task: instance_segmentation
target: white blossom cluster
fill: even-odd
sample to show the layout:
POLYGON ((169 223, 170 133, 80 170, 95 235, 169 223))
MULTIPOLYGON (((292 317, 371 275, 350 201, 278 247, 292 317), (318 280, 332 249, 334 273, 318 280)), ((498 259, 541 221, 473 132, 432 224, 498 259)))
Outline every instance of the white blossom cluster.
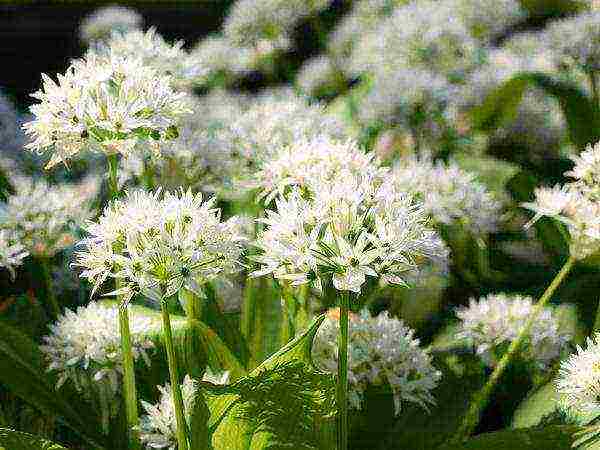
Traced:
MULTIPOLYGON (((109 419, 118 412, 121 399, 120 394, 123 372, 118 313, 118 306, 108 306, 93 302, 84 307, 79 307, 76 311, 66 310, 50 328, 50 334, 43 338, 44 343, 40 347, 48 363, 48 371, 58 373, 57 390, 68 380, 90 401, 96 403, 101 412, 103 425, 106 431, 109 419)), ((156 327, 148 317, 132 316, 130 321, 133 359, 137 360, 141 358, 147 365, 151 364, 146 352, 153 347, 152 341, 147 337, 149 332, 156 327)))
POLYGON ((123 6, 113 5, 97 9, 88 16, 84 18, 80 26, 80 36, 81 40, 89 45, 95 42, 106 40, 114 33, 123 33, 141 28, 143 24, 143 18, 135 9, 123 6))
POLYGON ((589 147, 578 156, 573 157, 575 164, 574 170, 564 173, 575 180, 562 186, 542 187, 535 190, 536 199, 532 202, 522 205, 536 213, 530 224, 543 216, 553 217, 565 224, 570 236, 570 254, 577 259, 584 259, 600 250, 600 200, 600 143, 589 147))
POLYGON ((205 70, 196 76, 194 82, 202 85, 214 79, 222 78, 221 82, 227 83, 243 76, 251 71, 254 67, 254 55, 252 51, 246 48, 236 46, 223 36, 209 36, 198 43, 190 52, 189 58, 198 66, 205 70))
POLYGON ((98 222, 89 222, 85 228, 90 235, 79 244, 86 248, 76 254, 76 265, 85 269, 80 276, 90 280, 94 284, 93 293, 109 277, 118 279, 122 286, 112 294, 123 294, 125 303, 138 293, 158 301, 175 294, 183 287, 199 294, 203 282, 220 274, 238 271, 243 238, 238 235, 239 228, 235 217, 224 222, 220 221, 220 211, 214 208, 215 198, 203 202, 202 194, 193 194, 190 190, 163 194, 159 189, 152 193, 137 191, 127 194, 126 199, 113 201, 105 210, 98 222))
MULTIPOLYGON (((146 414, 141 417, 139 426, 140 438, 141 442, 149 449, 166 448, 173 450, 177 449, 176 430, 176 418, 171 386, 169 383, 164 386, 158 386, 160 393, 160 398, 157 404, 151 404, 142 400, 142 405, 146 414)), ((198 383, 186 374, 181 387, 184 409, 184 414, 189 427, 190 416, 194 398, 194 393, 198 383)), ((215 375, 208 368, 202 381, 220 385, 227 384, 229 377, 229 372, 224 372, 219 375, 215 375)))
MULTIPOLYGON (((535 305, 531 297, 516 295, 500 294, 490 294, 477 300, 471 299, 468 307, 460 307, 455 313, 461 322, 457 337, 465 339, 475 347, 476 352, 488 366, 492 367, 496 365, 508 345, 518 337, 523 327, 531 315, 535 305)), ((548 367, 551 363, 559 358, 563 349, 573 336, 572 331, 561 325, 558 314, 555 308, 548 306, 543 309, 536 319, 524 344, 521 348, 521 356, 528 361, 533 361, 542 368, 548 367)))
POLYGON ((454 5, 456 14, 467 26, 473 35, 485 42, 490 40, 498 36, 508 28, 522 21, 526 18, 526 12, 519 1, 515 0, 447 0, 454 5))
POLYGON ((575 353, 566 360, 562 362, 556 382, 556 388, 560 398, 559 407, 567 413, 596 412, 600 409, 600 335, 596 334, 587 338, 585 349, 578 345, 575 353))
POLYGON ((4 268, 9 271, 11 277, 15 278, 15 267, 21 265, 24 258, 28 257, 28 253, 23 245, 19 242, 18 237, 13 233, 7 230, 0 230, 0 268, 4 268))
POLYGON ((99 183, 97 177, 91 176, 76 184, 69 184, 51 185, 43 180, 36 180, 22 176, 11 178, 15 191, 14 195, 8 196, 6 204, 0 204, 0 229, 6 229, 18 236, 21 243, 32 256, 45 257, 51 257, 61 250, 74 244, 77 238, 77 231, 92 215, 91 204, 97 195, 99 183))
POLYGON ((316 14, 329 6, 332 0, 240 0, 235 2, 223 26, 224 35, 236 46, 251 48, 261 55, 267 55, 280 50, 287 50, 291 44, 291 34, 295 26, 302 20, 316 14))
POLYGON ((333 182, 337 179, 344 179, 348 174, 352 177, 363 176, 367 178, 377 179, 382 177, 386 170, 380 167, 374 159, 374 153, 366 153, 358 147, 354 141, 350 140, 339 141, 325 136, 320 136, 310 140, 301 140, 283 148, 271 159, 267 160, 257 174, 258 182, 262 190, 259 197, 265 197, 265 203, 269 204, 277 195, 283 195, 287 193, 294 187, 301 188, 312 194, 325 183, 333 182))
MULTIPOLYGON (((394 397, 395 413, 399 415, 403 402, 416 403, 425 408, 436 403, 431 392, 437 385, 442 375, 433 365, 431 356, 419 346, 419 340, 414 337, 414 331, 403 324, 403 322, 389 316, 387 311, 373 317, 365 310, 358 315, 351 313, 349 323, 348 362, 349 406, 355 409, 360 409, 368 386, 378 386, 389 384, 394 397)), ((337 368, 338 350, 337 338, 339 327, 339 310, 329 310, 328 316, 320 327, 315 338, 312 355, 316 364, 325 370, 335 372, 337 368)))
POLYGON ((179 40, 172 45, 166 42, 154 28, 150 28, 148 31, 134 30, 124 34, 116 34, 107 42, 106 46, 96 48, 95 51, 125 59, 140 58, 144 66, 149 66, 162 76, 170 76, 173 87, 182 88, 191 86, 193 80, 203 75, 204 70, 197 60, 192 59, 183 48, 184 42, 179 40))
POLYGON ((550 23, 544 32, 553 51, 558 63, 569 68, 574 67, 579 68, 587 72, 596 71, 600 69, 600 51, 597 46, 600 42, 600 11, 594 10, 550 23))
POLYGON ((474 233, 487 233, 492 232, 496 229, 501 213, 501 205, 488 190, 485 185, 477 181, 475 174, 463 170, 455 162, 446 163, 439 161, 433 161, 430 155, 426 153, 422 157, 410 156, 398 160, 391 170, 391 179, 398 191, 413 195, 422 202, 425 210, 432 218, 435 223, 447 225, 458 223, 466 227, 474 233))
POLYGON ((120 153, 128 156, 137 144, 147 144, 155 148, 162 142, 177 136, 179 119, 188 112, 185 94, 176 92, 171 88, 171 77, 159 75, 153 68, 146 66, 140 58, 124 58, 111 54, 102 56, 91 52, 86 58, 74 61, 64 75, 58 75, 58 84, 43 73, 43 89, 31 95, 41 102, 30 107, 35 119, 24 125, 25 132, 34 139, 25 147, 42 152, 49 150, 53 152, 47 167, 63 162, 85 149, 110 154, 120 153))
POLYGON ((275 199, 275 211, 267 210, 265 219, 258 219, 266 225, 256 244, 262 253, 254 258, 262 266, 251 275, 256 276, 271 274, 276 278, 290 281, 292 285, 310 283, 318 290, 322 289, 322 277, 331 278, 334 287, 338 290, 360 293, 367 276, 389 283, 405 285, 404 275, 419 266, 424 260, 435 258, 443 253, 436 234, 428 228, 428 219, 424 209, 409 195, 398 192, 391 183, 380 184, 378 180, 363 174, 354 177, 347 172, 344 177, 330 182, 325 182, 316 188, 311 199, 304 198, 299 190, 294 190, 285 197, 281 196, 275 199))

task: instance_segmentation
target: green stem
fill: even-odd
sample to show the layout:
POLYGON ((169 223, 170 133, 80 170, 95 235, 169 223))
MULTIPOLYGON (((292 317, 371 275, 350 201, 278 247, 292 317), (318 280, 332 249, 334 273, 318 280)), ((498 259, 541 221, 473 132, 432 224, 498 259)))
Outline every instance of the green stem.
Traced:
POLYGON ((341 291, 339 295, 340 303, 339 333, 338 338, 338 377, 337 394, 338 416, 338 450, 347 450, 348 446, 348 321, 349 299, 349 293, 345 291, 341 291))
POLYGON ((488 402, 489 398, 504 372, 518 352, 521 345, 529 333, 538 316, 545 306, 553 294, 573 267, 575 260, 571 255, 550 284, 536 305, 516 339, 512 341, 507 351, 499 362, 485 385, 473 398, 461 425, 454 437, 453 442, 457 443, 469 437, 479 422, 481 414, 488 402))
POLYGON ((595 71, 589 71, 588 75, 590 82, 592 96, 592 100, 595 107, 600 107, 600 95, 599 91, 598 82, 595 71))
POLYGON ((51 272, 51 268, 50 259, 46 257, 41 257, 40 262, 42 273, 44 279, 46 296, 49 304, 50 304, 54 317, 57 318, 61 314, 61 310, 55 295, 53 288, 53 282, 51 272))
POLYGON ((293 289, 288 283, 284 283, 281 287, 282 301, 282 314, 283 318, 280 333, 280 338, 282 347, 292 340, 296 333, 295 320, 296 322, 296 301, 293 289))
POLYGON ((163 330, 167 355, 170 377, 175 413, 177 430, 176 434, 178 445, 178 450, 188 450, 187 435, 187 423, 185 419, 184 407, 180 384, 176 357, 174 348, 170 318, 168 310, 168 299, 164 299, 161 303, 161 309, 163 324, 163 330))
POLYGON ((108 166, 109 180, 109 199, 113 200, 119 197, 118 176, 118 158, 116 154, 107 155, 108 166))
POLYGON ((134 431, 138 424, 138 420, 137 397, 135 379, 134 364, 131 340, 128 309, 127 305, 121 304, 119 308, 119 322, 122 354, 123 358, 123 376, 124 382, 123 389, 127 426, 128 432, 130 435, 130 449, 140 449, 137 433, 134 431))

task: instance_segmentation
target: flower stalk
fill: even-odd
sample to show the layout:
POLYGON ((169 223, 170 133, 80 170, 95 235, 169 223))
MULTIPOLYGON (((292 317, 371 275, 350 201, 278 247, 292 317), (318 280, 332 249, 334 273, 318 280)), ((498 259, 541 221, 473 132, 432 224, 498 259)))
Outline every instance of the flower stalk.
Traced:
POLYGON ((185 419, 184 410, 183 398, 179 379, 178 366, 174 348, 170 318, 168 310, 168 298, 161 301, 161 312, 163 324, 163 331, 168 362, 170 378, 177 428, 176 434, 178 445, 178 450, 188 450, 187 433, 187 423, 185 419))
POLYGON ((127 425, 129 436, 130 449, 136 450, 140 448, 138 437, 136 430, 139 423, 139 419, 137 405, 137 394, 136 390, 134 366, 131 338, 128 309, 128 305, 122 303, 119 307, 119 325, 121 340, 121 346, 123 358, 123 391, 125 407, 127 425))
POLYGON ((348 291, 340 291, 339 297, 340 303, 340 315, 339 324, 338 347, 339 351, 338 358, 338 380, 337 393, 338 415, 338 450, 346 450, 348 447, 348 323, 349 295, 348 291))
POLYGON ((40 263, 45 285, 44 286, 47 300, 52 310, 53 317, 56 319, 60 315, 61 311, 54 292, 53 287, 53 283, 51 271, 51 267, 50 258, 42 257, 40 259, 40 263))
POLYGON ((518 352, 522 344, 528 335, 536 319, 556 290, 571 270, 575 262, 575 258, 571 255, 547 288, 538 302, 515 340, 511 342, 510 346, 495 368, 490 377, 484 386, 474 397, 464 418, 462 423, 454 437, 453 442, 460 442, 470 436, 478 424, 482 413, 487 404, 492 393, 503 374, 518 352))

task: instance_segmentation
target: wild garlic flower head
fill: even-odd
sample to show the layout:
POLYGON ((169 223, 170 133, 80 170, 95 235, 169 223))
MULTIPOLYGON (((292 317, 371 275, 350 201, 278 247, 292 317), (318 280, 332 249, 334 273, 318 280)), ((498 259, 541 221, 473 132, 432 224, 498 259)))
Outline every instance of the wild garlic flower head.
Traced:
MULTIPOLYGON (((48 363, 48 372, 58 372, 57 390, 68 380, 89 400, 100 403, 103 424, 106 432, 109 419, 118 412, 121 400, 120 392, 123 372, 118 313, 118 305, 106 306, 96 302, 92 302, 86 306, 79 307, 76 311, 66 310, 50 328, 50 334, 44 337, 40 348, 48 363)), ((147 336, 152 329, 156 329, 157 325, 153 324, 151 319, 132 315, 130 322, 133 359, 137 360, 142 359, 148 366, 150 362, 147 351, 153 347, 153 343, 147 336)))
POLYGON ((197 65, 206 69, 197 75, 194 82, 202 85, 214 78, 223 78, 225 82, 241 77, 250 72, 253 67, 253 54, 249 49, 237 46, 233 44, 226 38, 222 36, 209 36, 198 43, 190 52, 190 59, 197 65))
POLYGON ((96 10, 82 21, 79 32, 81 40, 87 44, 99 41, 108 40, 113 33, 123 33, 141 28, 143 24, 143 18, 135 9, 123 6, 111 5, 112 6, 103 7, 96 10))
POLYGON ((24 246, 19 241, 18 236, 8 230, 0 230, 0 268, 7 269, 14 280, 15 274, 15 267, 20 266, 24 258, 25 258, 29 255, 24 246))
POLYGON ((461 76, 478 64, 478 45, 463 21, 457 20, 454 6, 449 2, 441 2, 434 0, 413 1, 396 9, 391 16, 381 23, 377 30, 364 37, 356 47, 352 57, 351 67, 354 73, 383 71, 388 72, 407 67, 428 70, 438 74, 455 77, 461 76))
POLYGON ((126 199, 113 201, 105 210, 98 222, 89 222, 85 228, 90 236, 79 243, 85 248, 76 254, 75 265, 85 269, 80 276, 89 279, 94 285, 93 294, 108 277, 120 279, 123 287, 113 293, 123 294, 125 303, 138 293, 158 301, 175 294, 183 287, 195 292, 200 292, 202 283, 223 273, 238 271, 243 238, 239 236, 235 217, 221 223, 220 211, 214 208, 214 198, 204 202, 201 194, 193 194, 190 190, 163 194, 158 190, 152 193, 137 191, 127 194, 126 199))
MULTIPOLYGON (((137 428, 140 434, 140 440, 148 449, 163 448, 174 450, 177 448, 177 442, 176 435, 177 429, 174 404, 171 385, 167 384, 164 386, 157 386, 160 393, 160 397, 158 403, 152 404, 142 400, 142 406, 146 413, 141 416, 139 425, 137 428)), ((194 393, 197 387, 197 382, 188 375, 186 375, 181 386, 182 395, 184 407, 184 414, 189 427, 191 425, 190 421, 194 398, 194 393)), ((217 384, 226 384, 228 381, 228 371, 216 376, 208 368, 202 381, 217 384)))
POLYGON ((585 12, 572 17, 558 20, 549 24, 545 31, 558 63, 569 68, 575 67, 587 72, 600 70, 600 51, 597 44, 600 40, 600 10, 593 11, 585 12))
POLYGON ((340 74, 338 69, 330 57, 321 55, 310 59, 301 67, 297 75, 296 83, 301 90, 307 95, 316 96, 321 92, 329 88, 333 88, 340 83, 340 74))
POLYGON ((112 55, 124 59, 140 58, 144 66, 152 67, 159 76, 169 76, 173 87, 178 88, 190 87, 193 79, 202 75, 205 71, 198 61, 191 59, 188 54, 183 48, 184 42, 180 40, 170 45, 155 29, 151 27, 148 31, 134 30, 124 34, 114 34, 105 46, 96 48, 95 51, 104 54, 112 55))
POLYGON ((501 204, 487 188, 484 184, 477 180, 476 175, 462 169, 454 162, 446 163, 439 161, 434 161, 429 154, 425 153, 422 157, 412 156, 398 160, 391 171, 391 179, 397 190, 414 196, 423 203, 423 208, 436 224, 461 224, 473 232, 478 234, 493 232, 496 228, 501 215, 501 204))
MULTIPOLYGON (((477 354, 481 357, 485 364, 492 367, 497 364, 509 344, 517 338, 535 306, 531 297, 516 295, 500 294, 490 294, 477 300, 471 299, 468 307, 460 307, 456 313, 461 322, 458 337, 466 339, 474 346, 477 354)), ((521 347, 521 357, 526 361, 533 361, 541 368, 547 368, 551 363, 559 358, 565 346, 573 337, 573 331, 568 329, 560 323, 558 312, 555 308, 548 306, 543 309, 535 321, 525 342, 521 347)))
MULTIPOLYGON (((239 153, 238 157, 246 161, 247 169, 247 178, 251 177, 255 169, 278 153, 280 149, 295 142, 312 138, 318 136, 329 136, 340 139, 347 137, 348 132, 344 123, 336 117, 326 112, 324 106, 317 104, 309 105, 306 100, 286 90, 278 92, 262 94, 249 106, 245 113, 235 118, 225 129, 216 132, 216 135, 230 140, 232 146, 236 148, 239 153)), ((254 186, 251 182, 249 188, 254 186)))
POLYGON ((91 176, 79 183, 71 184, 51 185, 45 181, 21 176, 12 179, 16 194, 8 196, 6 204, 0 204, 0 229, 10 230, 16 234, 23 245, 31 255, 38 257, 51 257, 65 248, 72 246, 76 242, 79 228, 93 215, 91 205, 98 192, 100 182, 96 177, 91 176))
POLYGON ((30 107, 34 119, 24 125, 25 132, 33 139, 25 148, 42 152, 53 151, 47 169, 60 162, 64 162, 81 151, 88 150, 110 154, 120 153, 126 156, 133 151, 136 144, 146 144, 158 150, 159 144, 177 136, 179 119, 188 112, 186 94, 173 92, 170 77, 158 74, 154 69, 143 64, 141 58, 124 58, 112 54, 104 55, 89 53, 86 58, 74 61, 64 75, 58 75, 58 84, 43 73, 43 89, 31 95, 41 102, 30 107))
POLYGON ((291 47, 291 35, 295 26, 302 20, 316 14, 328 7, 332 0, 240 0, 234 4, 223 26, 225 36, 236 45, 255 49, 259 54, 268 55, 275 51, 286 50, 291 47))
MULTIPOLYGON (((414 331, 403 324, 403 322, 389 316, 387 311, 373 318, 366 310, 358 314, 351 314, 349 322, 348 374, 349 390, 349 406, 355 409, 361 409, 365 394, 369 387, 389 384, 393 395, 396 415, 400 413, 402 404, 415 403, 426 409, 436 403, 431 392, 438 384, 442 374, 432 364, 432 359, 428 352, 419 346, 419 340, 414 337, 414 331)), ((339 310, 329 310, 328 316, 320 327, 315 338, 312 355, 316 365, 332 373, 337 370, 338 349, 337 338, 339 326, 339 310)))
POLYGON ((562 362, 559 372, 559 376, 556 382, 556 389, 560 397, 559 407, 566 412, 597 412, 600 408, 600 337, 597 333, 593 336, 587 338, 585 349, 578 345, 576 348, 576 353, 572 355, 566 360, 562 362))
POLYGON ((600 157, 600 144, 590 146, 579 156, 572 157, 575 163, 573 170, 564 173, 575 180, 563 186, 556 186, 552 188, 541 187, 535 190, 535 198, 533 202, 524 203, 523 207, 534 211, 535 215, 528 225, 532 224, 542 216, 553 217, 565 224, 570 235, 570 254, 577 259, 583 259, 595 253, 600 251, 600 186, 600 176, 598 172, 600 157))
POLYGON ((409 196, 398 194, 390 185, 381 185, 365 176, 352 178, 349 174, 342 179, 321 184, 311 199, 305 199, 297 189, 286 197, 280 196, 275 200, 276 212, 268 210, 264 219, 259 220, 268 226, 260 235, 256 244, 262 253, 254 258, 261 266, 252 276, 272 274, 275 278, 289 282, 293 285, 310 283, 318 290, 322 289, 321 277, 331 277, 335 289, 360 293, 368 276, 389 283, 405 285, 404 275, 425 260, 433 258, 440 254, 439 241, 433 231, 428 228, 425 211, 409 196))
POLYGON ((275 196, 287 194, 291 188, 296 187, 303 189, 310 195, 324 183, 344 178, 348 174, 354 177, 363 175, 374 180, 380 179, 387 170, 380 167, 373 153, 366 153, 352 140, 338 141, 325 136, 321 136, 310 140, 301 140, 283 148, 271 159, 266 161, 257 174, 258 183, 262 190, 259 196, 264 198, 266 205, 270 203, 275 196))
POLYGON ((504 31, 522 21, 526 18, 526 12, 518 0, 448 0, 454 4, 456 13, 459 19, 465 23, 473 35, 485 42, 497 37, 504 31))

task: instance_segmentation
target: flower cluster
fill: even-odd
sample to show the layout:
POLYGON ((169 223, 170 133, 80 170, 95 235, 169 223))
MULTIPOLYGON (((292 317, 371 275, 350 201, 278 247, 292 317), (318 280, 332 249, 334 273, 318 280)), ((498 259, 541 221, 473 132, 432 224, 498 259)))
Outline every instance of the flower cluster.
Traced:
POLYGON ((526 18, 526 13, 518 0, 450 0, 450 2, 455 4, 457 15, 468 27, 473 35, 484 41, 488 41, 496 37, 508 28, 518 23, 526 18))
MULTIPOLYGON (((177 446, 176 435, 176 424, 175 411, 172 393, 171 384, 158 387, 160 394, 160 398, 157 404, 151 404, 142 400, 142 405, 146 413, 141 418, 139 427, 140 437, 143 444, 152 449, 159 448, 167 448, 170 450, 175 450, 177 446)), ((186 374, 181 389, 184 407, 184 413, 187 421, 189 422, 193 400, 193 396, 198 383, 186 374)), ((220 385, 227 384, 229 376, 228 371, 217 376, 207 369, 202 381, 220 385)))
MULTIPOLYGON (((475 347, 477 353, 488 366, 494 366, 502 356, 502 353, 511 342, 517 338, 526 322, 531 315, 535 305, 531 298, 518 295, 493 294, 478 300, 471 299, 468 307, 459 308, 456 313, 461 322, 457 337, 465 339, 475 347)), ((559 358, 564 347, 573 337, 572 330, 568 330, 561 325, 557 311, 551 307, 545 307, 537 317, 521 350, 521 357, 527 361, 533 361, 543 369, 559 358)))
POLYGON ((326 136, 322 136, 309 140, 301 140, 283 148, 269 160, 265 162, 257 174, 258 182, 262 190, 260 196, 265 198, 265 203, 270 203, 275 196, 287 194, 294 187, 299 187, 312 194, 323 184, 331 182, 337 179, 343 179, 348 175, 352 177, 362 176, 375 180, 380 179, 387 170, 378 166, 373 153, 368 154, 361 150, 353 140, 338 141, 326 136))
POLYGON ((14 278, 15 274, 15 267, 21 265, 24 258, 28 257, 28 253, 15 235, 7 230, 0 230, 0 268, 4 268, 9 271, 10 275, 14 278))
POLYGON ((223 36, 209 36, 197 44, 190 52, 190 59, 205 70, 197 76, 194 81, 201 85, 209 82, 214 79, 226 82, 240 77, 250 72, 253 67, 253 54, 249 49, 236 46, 223 36))
POLYGON ((99 41, 106 40, 114 33, 124 33, 131 30, 141 29, 143 22, 143 17, 135 10, 131 8, 122 6, 109 6, 98 9, 84 19, 80 26, 80 37, 82 41, 88 44, 99 41))
POLYGON ((123 58, 112 54, 104 55, 89 53, 86 58, 74 61, 64 75, 58 75, 58 84, 43 73, 44 87, 32 96, 41 102, 30 107, 35 119, 24 125, 25 132, 34 139, 25 147, 42 152, 49 150, 54 152, 47 166, 51 167, 59 162, 63 162, 83 150, 89 150, 111 154, 118 153, 129 154, 139 142, 157 147, 159 143, 177 136, 179 119, 188 112, 185 94, 173 92, 170 77, 160 75, 152 68, 145 65, 140 58, 123 58))
POLYGON ((558 380, 556 382, 556 389, 560 396, 559 407, 566 412, 597 412, 600 408, 600 335, 596 334, 587 338, 585 349, 577 345, 577 352, 561 363, 558 380))
MULTIPOLYGON (((82 392, 89 401, 97 402, 102 415, 103 426, 107 429, 109 419, 118 412, 121 399, 119 395, 123 371, 117 306, 105 306, 95 301, 84 307, 80 307, 75 311, 67 310, 50 328, 51 333, 43 338, 44 344, 40 347, 49 364, 48 371, 58 372, 57 390, 69 379, 78 391, 82 392)), ((142 358, 147 364, 151 364, 146 352, 153 347, 152 341, 147 337, 148 333, 157 326, 149 318, 133 316, 130 323, 133 355, 135 360, 142 358)))
POLYGON ((487 233, 495 230, 500 216, 500 204, 482 183, 478 182, 475 175, 462 169, 455 163, 434 162, 429 154, 420 157, 412 156, 401 159, 395 164, 391 172, 392 181, 398 190, 416 196, 423 204, 425 210, 437 224, 449 225, 455 223, 460 223, 475 233, 487 233))
POLYGON ((91 204, 96 196, 99 184, 97 178, 92 176, 77 184, 51 185, 42 180, 35 181, 30 178, 20 176, 12 179, 16 193, 8 197, 6 204, 0 204, 0 229, 11 230, 19 239, 23 245, 33 256, 44 257, 51 257, 61 250, 75 244, 78 228, 92 215, 91 204))
POLYGON ((317 96, 328 88, 334 88, 340 81, 341 74, 331 58, 327 56, 318 56, 307 61, 301 68, 296 79, 296 83, 305 94, 313 96, 317 96))
POLYGON ((276 211, 267 210, 265 219, 259 219, 268 226, 260 235, 256 244, 263 253, 254 258, 262 265, 253 275, 258 276, 272 273, 275 278, 289 281, 294 285, 310 283, 318 290, 322 289, 322 276, 331 277, 334 287, 338 290, 360 293, 367 276, 395 284, 406 284, 403 275, 417 267, 424 260, 434 258, 442 253, 437 236, 427 225, 428 220, 424 209, 408 195, 396 191, 393 185, 379 182, 365 174, 353 177, 348 172, 344 178, 322 184, 316 188, 311 198, 304 198, 299 190, 293 190, 289 195, 275 198, 276 211))
POLYGON ((543 187, 535 190, 535 201, 522 205, 527 208, 532 210, 536 213, 530 224, 542 216, 554 217, 564 223, 570 235, 570 251, 573 258, 584 259, 600 250, 600 223, 598 219, 600 212, 600 144, 594 146, 590 146, 579 156, 573 157, 575 167, 564 175, 572 177, 576 180, 563 186, 555 186, 551 188, 543 187))
POLYGON ((202 284, 220 274, 238 270, 243 238, 239 235, 236 217, 221 223, 219 210, 213 208, 214 198, 203 203, 202 195, 182 190, 176 194, 168 193, 161 195, 161 190, 151 193, 139 191, 128 194, 124 200, 116 200, 107 207, 98 222, 91 222, 85 227, 90 236, 81 242, 85 249, 77 253, 75 265, 84 268, 81 276, 90 280, 94 285, 94 293, 108 277, 119 279, 122 287, 112 294, 123 294, 125 303, 138 293, 158 301, 177 293, 183 286, 194 292, 200 292, 202 284))
POLYGON ((172 45, 166 42, 157 32, 155 28, 151 28, 147 31, 134 30, 124 34, 116 34, 107 42, 106 46, 95 49, 98 53, 104 53, 125 59, 140 58, 143 65, 153 68, 161 76, 170 76, 173 87, 179 88, 190 86, 193 80, 203 75, 203 70, 198 61, 191 58, 183 48, 184 42, 179 40, 172 45))
MULTIPOLYGON (((360 409, 368 386, 378 386, 389 384, 394 397, 395 413, 400 414, 402 402, 413 402, 425 408, 435 403, 431 391, 437 386, 442 374, 433 367, 431 356, 419 346, 419 340, 414 337, 414 331, 404 325, 402 321, 389 317, 388 313, 384 312, 372 318, 366 310, 358 315, 351 314, 349 322, 348 363, 349 403, 352 408, 360 409)), ((335 372, 337 368, 338 351, 337 340, 339 325, 339 310, 330 310, 327 317, 318 330, 313 348, 313 358, 316 364, 326 370, 335 372)))

